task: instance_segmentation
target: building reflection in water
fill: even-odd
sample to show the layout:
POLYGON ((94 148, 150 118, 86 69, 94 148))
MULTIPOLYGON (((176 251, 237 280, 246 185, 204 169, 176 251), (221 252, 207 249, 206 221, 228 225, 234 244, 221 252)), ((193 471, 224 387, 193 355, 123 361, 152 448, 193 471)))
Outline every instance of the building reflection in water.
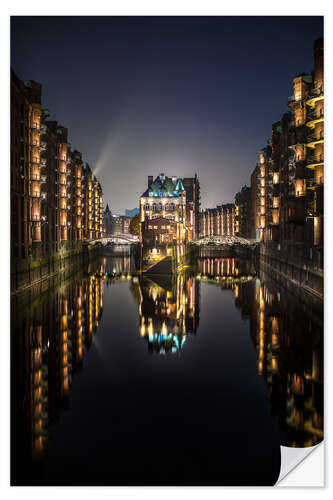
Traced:
POLYGON ((195 278, 188 276, 183 272, 174 276, 156 277, 152 279, 144 278, 134 278, 132 282, 132 292, 139 302, 139 328, 140 336, 147 341, 149 352, 156 352, 160 354, 164 354, 170 352, 176 353, 182 350, 188 334, 192 334, 196 332, 199 321, 199 283, 195 278))
POLYGON ((126 258, 102 259, 89 267, 88 272, 66 282, 45 296, 31 300, 27 306, 13 311, 12 332, 13 343, 12 354, 12 412, 13 418, 12 433, 13 459, 23 461, 28 457, 42 458, 47 447, 49 426, 59 421, 61 412, 68 407, 73 375, 83 366, 86 353, 92 342, 100 321, 103 309, 103 285, 108 286, 113 282, 107 277, 112 274, 128 281, 139 305, 139 334, 148 343, 148 351, 154 353, 180 353, 189 334, 196 334, 199 323, 201 282, 214 283, 217 287, 233 289, 236 308, 249 322, 249 330, 257 355, 257 371, 267 382, 272 413, 279 418, 281 433, 281 444, 288 446, 312 446, 323 439, 323 377, 322 314, 302 305, 301 301, 275 284, 266 275, 260 274, 260 279, 253 277, 252 263, 235 259, 204 259, 198 261, 194 275, 183 273, 172 276, 148 278, 132 276, 133 264, 130 258, 126 258))
POLYGON ((103 308, 103 286, 102 267, 90 265, 89 274, 63 284, 46 297, 33 300, 20 311, 14 311, 15 317, 12 328, 14 338, 13 347, 13 359, 15 359, 15 372, 12 377, 13 385, 13 415, 15 415, 15 423, 13 427, 13 438, 14 452, 23 456, 28 454, 36 459, 42 458, 48 439, 48 427, 59 420, 61 410, 67 407, 73 374, 82 367, 84 358, 98 327, 103 308))
POLYGON ((257 279, 255 286, 255 298, 256 316, 252 318, 252 337, 255 343, 257 352, 258 373, 264 377, 269 387, 272 411, 279 414, 282 428, 285 434, 283 445, 290 446, 312 446, 320 442, 323 438, 323 360, 322 327, 321 315, 311 311, 293 298, 290 293, 279 289, 262 273, 261 280, 257 279))
POLYGON ((250 319, 250 334, 257 353, 257 373, 264 378, 268 386, 272 414, 278 416, 282 433, 281 444, 285 446, 306 447, 318 444, 323 438, 323 374, 322 311, 307 307, 291 294, 271 280, 267 275, 260 273, 260 279, 255 279, 251 283, 235 284, 234 289, 236 306, 240 308, 242 315, 250 319))
POLYGON ((285 446, 306 447, 318 444, 323 438, 323 338, 322 309, 315 306, 310 309, 298 299, 274 282, 264 273, 254 279, 255 271, 253 264, 248 260, 229 258, 203 258, 198 260, 197 271, 197 280, 213 283, 222 288, 233 288, 235 303, 244 318, 249 320, 251 337, 257 353, 257 373, 264 378, 268 387, 272 414, 278 415, 281 431, 281 444, 285 446))
POLYGON ((207 257, 198 259, 197 270, 198 274, 202 276, 212 276, 216 278, 218 277, 233 278, 249 276, 254 276, 256 272, 253 263, 249 260, 242 260, 234 258, 208 258, 207 257))

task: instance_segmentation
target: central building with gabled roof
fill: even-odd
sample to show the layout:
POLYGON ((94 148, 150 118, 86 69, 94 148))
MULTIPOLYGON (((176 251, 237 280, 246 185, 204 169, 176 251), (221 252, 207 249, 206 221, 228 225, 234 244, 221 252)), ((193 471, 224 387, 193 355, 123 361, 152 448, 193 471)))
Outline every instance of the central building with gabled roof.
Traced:
POLYGON ((152 176, 148 176, 148 188, 140 198, 140 206, 141 242, 145 245, 155 247, 169 243, 175 242, 179 244, 184 242, 187 238, 186 229, 186 192, 180 177, 167 177, 162 173, 153 180, 152 176))

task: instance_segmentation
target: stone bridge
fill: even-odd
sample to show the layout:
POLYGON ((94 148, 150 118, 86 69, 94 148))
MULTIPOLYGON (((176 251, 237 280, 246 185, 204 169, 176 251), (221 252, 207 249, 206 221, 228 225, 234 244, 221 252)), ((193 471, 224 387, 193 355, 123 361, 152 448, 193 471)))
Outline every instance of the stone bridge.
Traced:
POLYGON ((135 235, 129 234, 117 234, 111 236, 100 238, 102 239, 91 240, 87 243, 90 245, 101 244, 101 245, 106 246, 111 244, 122 245, 130 245, 135 244, 139 242, 139 237, 135 235))

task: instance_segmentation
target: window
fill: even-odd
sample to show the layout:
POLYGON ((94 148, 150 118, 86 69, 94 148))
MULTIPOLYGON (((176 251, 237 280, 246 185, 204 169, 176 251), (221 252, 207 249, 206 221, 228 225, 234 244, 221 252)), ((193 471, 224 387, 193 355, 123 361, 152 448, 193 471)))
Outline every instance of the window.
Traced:
POLYGON ((150 207, 149 204, 146 204, 145 208, 147 212, 148 210, 149 212, 150 207))

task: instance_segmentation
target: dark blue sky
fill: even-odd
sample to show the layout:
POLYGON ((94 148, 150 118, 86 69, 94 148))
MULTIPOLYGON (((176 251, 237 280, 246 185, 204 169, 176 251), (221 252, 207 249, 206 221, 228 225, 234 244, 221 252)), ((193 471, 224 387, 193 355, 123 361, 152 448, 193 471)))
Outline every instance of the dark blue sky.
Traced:
POLYGON ((271 135, 271 125, 285 113, 287 98, 292 92, 292 78, 302 72, 310 72, 313 68, 313 41, 323 35, 323 17, 131 17, 12 17, 12 38, 11 47, 12 67, 21 79, 33 79, 43 84, 43 105, 51 110, 51 118, 68 127, 72 146, 82 152, 103 185, 104 203, 109 202, 112 212, 120 212, 138 205, 138 195, 146 189, 148 175, 156 175, 163 171, 166 175, 192 176, 196 171, 200 177, 203 207, 233 201, 234 195, 243 183, 248 183, 260 149, 271 135))

